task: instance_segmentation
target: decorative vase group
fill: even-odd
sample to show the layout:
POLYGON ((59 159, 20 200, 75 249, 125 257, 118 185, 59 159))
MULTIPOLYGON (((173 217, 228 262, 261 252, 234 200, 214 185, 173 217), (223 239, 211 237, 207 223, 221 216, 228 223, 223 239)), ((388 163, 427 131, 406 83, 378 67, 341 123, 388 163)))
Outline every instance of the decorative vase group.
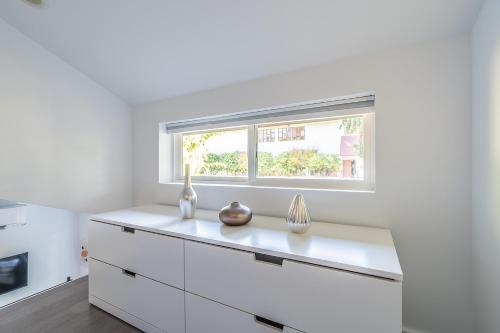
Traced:
POLYGON ((293 199, 286 219, 288 227, 292 232, 297 233, 304 233, 310 228, 311 224, 311 219, 307 208, 305 202, 304 198, 301 194, 297 194, 293 199))
POLYGON ((192 186, 191 179, 190 169, 190 165, 186 163, 184 173, 185 176, 184 181, 184 186, 179 199, 179 205, 182 219, 190 219, 194 218, 195 213, 196 209, 197 199, 197 195, 192 186))
MULTIPOLYGON (((293 199, 286 219, 288 227, 293 233, 304 233, 311 227, 311 220, 303 195, 297 194, 293 199)), ((182 219, 190 219, 194 218, 197 204, 197 195, 192 186, 190 165, 186 163, 184 171, 184 185, 179 200, 179 205, 182 219)), ((223 223, 230 226, 240 226, 248 223, 252 218, 252 212, 250 208, 238 202, 232 202, 220 210, 219 215, 219 220, 223 223)))
POLYGON ((227 206, 226 206, 220 210, 219 215, 219 220, 223 223, 227 225, 234 226, 238 226, 243 225, 249 222, 252 218, 252 212, 249 207, 243 205, 238 202, 232 202, 227 206))

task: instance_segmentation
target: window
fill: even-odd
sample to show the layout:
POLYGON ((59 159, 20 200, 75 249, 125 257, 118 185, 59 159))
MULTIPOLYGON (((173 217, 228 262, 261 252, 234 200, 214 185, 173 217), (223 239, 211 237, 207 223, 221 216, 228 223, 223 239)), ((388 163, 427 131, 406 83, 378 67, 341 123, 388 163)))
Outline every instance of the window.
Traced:
POLYGON ((325 112, 306 112, 290 115, 256 118, 252 113, 252 118, 245 119, 246 114, 236 117, 236 121, 222 123, 213 119, 191 120, 188 127, 183 123, 167 123, 167 129, 176 127, 173 137, 173 178, 179 181, 183 178, 183 165, 187 163, 191 164, 191 173, 195 182, 209 182, 245 184, 261 186, 297 187, 362 190, 374 189, 373 138, 374 110, 372 104, 358 108, 349 108, 325 112))
POLYGON ((259 129, 258 133, 259 137, 259 142, 274 142, 275 140, 275 129, 273 128, 269 129, 259 129))
POLYGON ((278 141, 286 141, 301 140, 305 140, 305 127, 303 126, 289 126, 285 127, 279 127, 277 128, 278 132, 278 141))
POLYGON ((302 126, 291 126, 287 125, 286 127, 278 126, 272 126, 267 128, 263 128, 259 127, 258 130, 258 142, 275 142, 276 131, 278 134, 278 141, 286 141, 301 140, 305 140, 305 128, 302 126))

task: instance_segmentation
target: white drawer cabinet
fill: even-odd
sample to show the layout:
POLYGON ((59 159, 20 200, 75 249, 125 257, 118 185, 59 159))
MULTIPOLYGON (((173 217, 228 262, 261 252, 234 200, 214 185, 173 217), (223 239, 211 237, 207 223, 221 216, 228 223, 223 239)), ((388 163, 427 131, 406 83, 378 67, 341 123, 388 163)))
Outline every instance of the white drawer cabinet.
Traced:
POLYGON ((182 289, 184 288, 184 265, 183 240, 178 238, 169 237, 139 230, 98 222, 90 221, 89 226, 89 245, 90 257, 100 260, 131 271, 172 286, 182 289))
POLYGON ((282 326, 276 323, 269 322, 264 319, 258 317, 218 303, 186 292, 186 333, 206 333, 210 332, 217 333, 274 333, 280 332, 287 333, 301 333, 301 332, 286 326, 282 326))
POLYGON ((185 245, 186 265, 186 291, 190 292, 307 332, 327 333, 336 332, 340 333, 371 332, 401 333, 401 284, 393 281, 286 260, 282 260, 281 264, 269 263, 273 258, 263 258, 256 260, 255 254, 196 242, 186 241, 185 245))
POLYGON ((217 212, 197 211, 198 216, 213 218, 185 220, 177 218, 178 208, 154 205, 96 215, 89 224, 89 299, 91 303, 148 333, 368 333, 402 333, 402 274, 390 232, 386 230, 318 223, 314 223, 306 235, 293 235, 283 228, 283 220, 256 216, 250 224, 235 228, 222 226, 217 220, 217 212))
POLYGON ((128 272, 114 266, 92 259, 90 259, 90 269, 91 273, 89 279, 91 294, 105 302, 114 306, 150 324, 164 332, 173 333, 184 333, 184 291, 168 286, 142 276, 128 272))

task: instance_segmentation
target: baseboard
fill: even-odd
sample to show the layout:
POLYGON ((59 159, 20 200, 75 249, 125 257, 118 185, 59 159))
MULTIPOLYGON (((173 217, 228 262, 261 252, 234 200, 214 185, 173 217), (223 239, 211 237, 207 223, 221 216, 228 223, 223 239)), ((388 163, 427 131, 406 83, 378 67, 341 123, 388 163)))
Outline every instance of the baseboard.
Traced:
POLYGON ((406 327, 403 327, 403 333, 428 333, 426 332, 425 332, 418 330, 406 327))

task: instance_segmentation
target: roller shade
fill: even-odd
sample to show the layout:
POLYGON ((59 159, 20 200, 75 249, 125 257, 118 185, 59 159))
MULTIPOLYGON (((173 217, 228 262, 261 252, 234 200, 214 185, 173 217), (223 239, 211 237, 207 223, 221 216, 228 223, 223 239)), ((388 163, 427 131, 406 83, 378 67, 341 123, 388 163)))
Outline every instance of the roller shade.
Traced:
POLYGON ((211 116, 193 119, 169 122, 165 124, 167 133, 176 133, 193 131, 203 129, 216 128, 265 123, 275 121, 281 121, 288 120, 292 118, 300 118, 305 119, 304 115, 313 117, 320 116, 339 116, 349 114, 347 111, 361 108, 369 108, 374 106, 375 98, 375 94, 363 94, 361 95, 354 95, 308 102, 248 111, 238 112, 215 116, 211 116))

